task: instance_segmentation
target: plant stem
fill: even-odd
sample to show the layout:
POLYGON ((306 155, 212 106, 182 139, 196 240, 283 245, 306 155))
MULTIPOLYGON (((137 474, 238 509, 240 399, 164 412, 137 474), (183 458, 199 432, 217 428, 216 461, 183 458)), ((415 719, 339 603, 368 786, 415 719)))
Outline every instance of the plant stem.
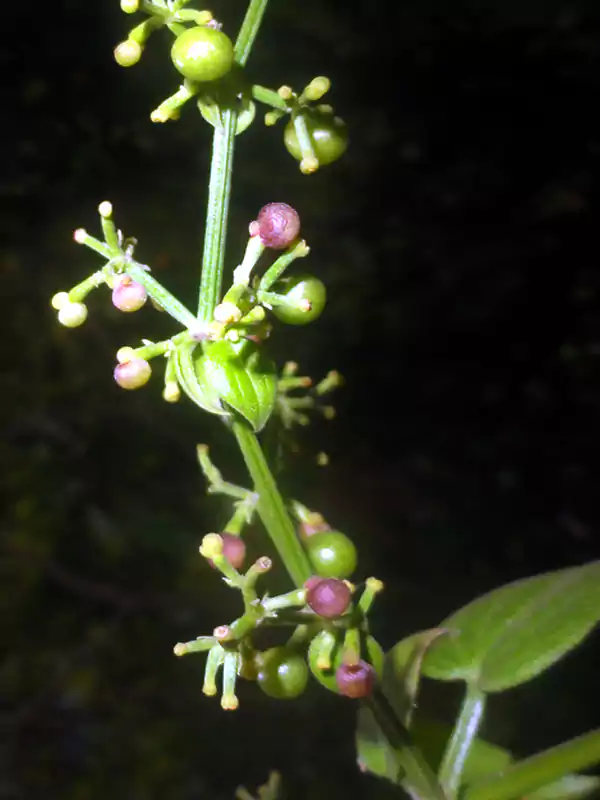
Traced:
POLYGON ((152 277, 144 266, 132 260, 124 261, 124 272, 136 282, 142 285, 146 290, 149 296, 153 299, 168 313, 185 327, 189 329, 195 328, 196 320, 192 313, 174 296, 152 277))
POLYGON ((289 106, 288 102, 281 97, 277 92, 257 84, 252 85, 252 97, 258 101, 285 112, 288 110, 289 106))
POLYGON ((257 438, 248 423, 239 416, 234 418, 232 429, 259 497, 257 505, 257 509, 265 527, 285 567, 296 585, 301 588, 312 573, 307 555, 298 539, 293 525, 257 438))
POLYGON ((227 108, 222 111, 222 125, 215 127, 214 133, 205 230, 198 312, 198 318, 203 324, 212 320, 214 309, 220 297, 223 273, 228 214, 231 187, 234 141, 238 113, 233 108, 227 108))
MULTIPOLYGON (((227 223, 231 185, 234 143, 237 120, 237 111, 232 108, 223 108, 221 113, 222 125, 216 126, 214 131, 208 202, 206 221, 198 311, 198 318, 203 324, 212 320, 214 309, 220 296, 223 276, 227 223)), ((240 66, 245 66, 265 12, 268 0, 251 0, 234 48, 235 61, 240 66)))
POLYGON ((249 5, 236 41, 234 51, 234 55, 236 63, 241 66, 245 66, 254 42, 259 30, 261 22, 269 0, 251 0, 249 5))
POLYGON ((396 715, 394 711, 381 689, 376 688, 371 696, 364 699, 363 703, 372 713, 379 727, 396 755, 398 766, 398 774, 406 776, 402 782, 421 800, 448 800, 436 778, 434 773, 421 752, 412 742, 409 732, 396 715))
POLYGON ((438 773, 439 780, 449 798, 455 798, 458 791, 466 760, 476 736, 482 719, 485 707, 485 695, 474 686, 468 685, 464 700, 452 734, 448 742, 438 773))
POLYGON ((461 796, 461 800, 513 800, 547 785, 569 773, 592 767, 600 762, 600 728, 590 732, 510 766, 505 770, 493 777, 467 788, 461 796))

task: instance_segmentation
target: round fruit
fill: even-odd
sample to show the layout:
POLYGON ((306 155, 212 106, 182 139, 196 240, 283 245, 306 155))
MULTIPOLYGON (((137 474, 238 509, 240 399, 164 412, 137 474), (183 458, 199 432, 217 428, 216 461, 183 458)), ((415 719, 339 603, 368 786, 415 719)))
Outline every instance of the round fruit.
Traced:
POLYGON ((271 648, 258 656, 258 670, 257 681, 262 690, 269 696, 278 699, 292 699, 303 693, 308 680, 308 668, 305 660, 299 653, 284 646, 271 648))
POLYGON ((266 205, 261 209, 257 217, 258 234, 264 246, 274 249, 285 249, 297 238, 300 228, 300 218, 296 210, 286 203, 274 202, 266 205))
MULTIPOLYGON (((348 145, 348 135, 345 123, 339 118, 334 116, 330 113, 319 112, 317 109, 303 112, 303 114, 314 151, 320 165, 327 165, 337 160, 345 151, 348 145)), ((293 121, 289 121, 284 131, 284 143, 288 151, 297 161, 302 161, 303 155, 297 136, 293 121)))
POLYGON ((315 572, 322 577, 343 579, 351 576, 357 565, 357 553, 354 545, 347 536, 337 531, 325 531, 312 535, 304 544, 315 572))
POLYGON ((233 45, 230 39, 221 31, 205 26, 197 26, 187 30, 176 39, 171 50, 171 57, 175 66, 184 77, 194 81, 211 81, 221 78, 231 70, 234 58, 233 45))
MULTIPOLYGON (((308 652, 308 659, 309 667, 315 678, 326 688, 337 693, 341 693, 336 678, 337 671, 342 667, 343 647, 343 634, 327 630, 323 630, 311 641, 308 652), (321 662, 323 652, 329 648, 330 658, 330 665, 326 669, 321 662)), ((384 655, 379 643, 372 636, 367 636, 363 648, 363 654, 374 667, 374 672, 381 677, 383 673, 384 655)))
POLYGON ((309 607, 321 617, 333 619, 345 613, 351 602, 351 591, 347 583, 341 580, 330 578, 309 579, 306 586, 306 601, 309 607))
POLYGON ((372 666, 363 660, 359 660, 357 664, 342 664, 336 672, 336 683, 340 694, 353 699, 357 699, 371 694, 376 678, 375 671, 372 666))
POLYGON ((326 303, 326 289, 324 284, 316 277, 306 274, 301 274, 282 278, 271 287, 273 292, 285 297, 287 301, 273 306, 273 314, 281 321, 287 324, 298 325, 304 325, 314 321, 321 315, 326 303))

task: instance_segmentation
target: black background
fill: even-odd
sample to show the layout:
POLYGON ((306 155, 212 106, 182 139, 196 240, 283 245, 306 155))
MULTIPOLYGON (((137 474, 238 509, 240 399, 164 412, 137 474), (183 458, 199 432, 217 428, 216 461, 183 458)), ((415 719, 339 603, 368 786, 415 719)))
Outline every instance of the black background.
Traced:
MULTIPOLYGON (((264 203, 282 199, 298 208, 312 253, 305 264, 328 284, 329 305, 320 321, 307 329, 278 328, 271 344, 279 360, 294 359, 315 379, 334 366, 344 374, 347 387, 335 397, 338 419, 302 433, 303 454, 291 462, 282 485, 351 536, 361 551, 361 574, 382 577, 387 587, 373 616, 373 629, 385 647, 421 627, 429 627, 475 595, 511 579, 598 558, 598 224, 600 13, 596 2, 518 0, 291 3, 273 0, 247 70, 252 80, 275 88, 283 82, 300 89, 317 73, 332 78, 331 101, 349 125, 352 143, 345 158, 311 177, 302 176, 282 145, 282 128, 255 123, 237 142, 228 259, 231 268, 241 257, 248 223, 264 203), (313 464, 319 449, 332 458, 326 470, 313 464)), ((206 495, 194 458, 194 444, 206 440, 227 479, 245 481, 239 457, 226 434, 183 401, 173 408, 160 400, 160 379, 139 393, 122 393, 110 377, 117 347, 170 335, 169 321, 149 310, 121 316, 101 291, 90 299, 90 319, 77 331, 57 326, 48 298, 80 281, 100 265, 92 253, 71 242, 76 226, 98 233, 97 204, 110 198, 120 227, 141 241, 137 253, 167 286, 193 307, 198 280, 211 131, 189 105, 176 125, 153 126, 148 113, 179 85, 168 57, 168 34, 155 36, 135 69, 118 69, 111 50, 132 24, 115 3, 59 0, 44 7, 21 4, 4 15, 2 130, 2 395, 8 418, 3 439, 2 583, 3 611, 1 798, 231 798, 239 782, 252 787, 280 768, 290 797, 387 797, 387 787, 357 774, 352 747, 353 707, 313 687, 301 702, 276 704, 243 685, 241 710, 227 715, 201 693, 203 657, 172 658, 172 645, 236 617, 237 600, 196 555, 199 540, 227 518, 226 505, 206 495)), ((484 734, 524 755, 597 725, 597 638, 536 681, 492 700, 484 734)), ((211 8, 232 35, 242 18, 243 3, 231 0, 211 8)), ((428 699, 442 717, 455 708, 461 692, 450 685, 428 699)))

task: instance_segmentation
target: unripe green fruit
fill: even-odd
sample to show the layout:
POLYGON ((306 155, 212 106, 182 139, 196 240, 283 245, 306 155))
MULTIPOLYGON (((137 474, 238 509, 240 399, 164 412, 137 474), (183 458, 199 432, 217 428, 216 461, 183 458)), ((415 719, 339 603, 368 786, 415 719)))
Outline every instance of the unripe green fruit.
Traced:
POLYGON ((271 291, 284 296, 288 302, 274 305, 272 310, 274 315, 282 322, 293 325, 305 325, 317 319, 323 311, 326 303, 326 288, 322 281, 315 277, 307 274, 299 274, 282 278, 274 284, 271 291))
POLYGON ((355 570, 357 565, 357 553, 354 545, 349 538, 339 531, 325 531, 313 535, 306 540, 305 545, 308 555, 316 574, 322 577, 326 577, 342 579, 349 578, 355 570))
MULTIPOLYGON (((345 123, 338 117, 314 109, 302 112, 314 151, 320 165, 327 165, 337 160, 346 151, 348 144, 348 135, 345 123)), ((298 161, 302 161, 303 155, 297 136, 293 121, 291 119, 284 130, 284 144, 290 154, 298 161)))
POLYGON ((292 699, 303 693, 308 680, 308 668, 306 662, 301 654, 284 646, 269 649, 257 657, 258 670, 257 681, 259 686, 268 696, 278 699, 292 699))
POLYGON ((197 26, 187 30, 176 39, 171 50, 171 57, 175 66, 184 77, 194 81, 212 81, 221 78, 231 70, 234 57, 233 45, 229 37, 219 30, 205 26, 197 26))

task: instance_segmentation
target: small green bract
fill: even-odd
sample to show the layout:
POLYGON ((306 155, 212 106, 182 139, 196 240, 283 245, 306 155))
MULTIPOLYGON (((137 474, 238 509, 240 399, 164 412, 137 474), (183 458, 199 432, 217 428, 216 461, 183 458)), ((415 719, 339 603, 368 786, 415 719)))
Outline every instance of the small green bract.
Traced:
POLYGON ((177 38, 172 46, 171 57, 175 66, 184 77, 194 81, 212 81, 221 78, 231 70, 234 56, 233 45, 228 36, 218 30, 204 26, 197 26, 186 31, 177 38))

